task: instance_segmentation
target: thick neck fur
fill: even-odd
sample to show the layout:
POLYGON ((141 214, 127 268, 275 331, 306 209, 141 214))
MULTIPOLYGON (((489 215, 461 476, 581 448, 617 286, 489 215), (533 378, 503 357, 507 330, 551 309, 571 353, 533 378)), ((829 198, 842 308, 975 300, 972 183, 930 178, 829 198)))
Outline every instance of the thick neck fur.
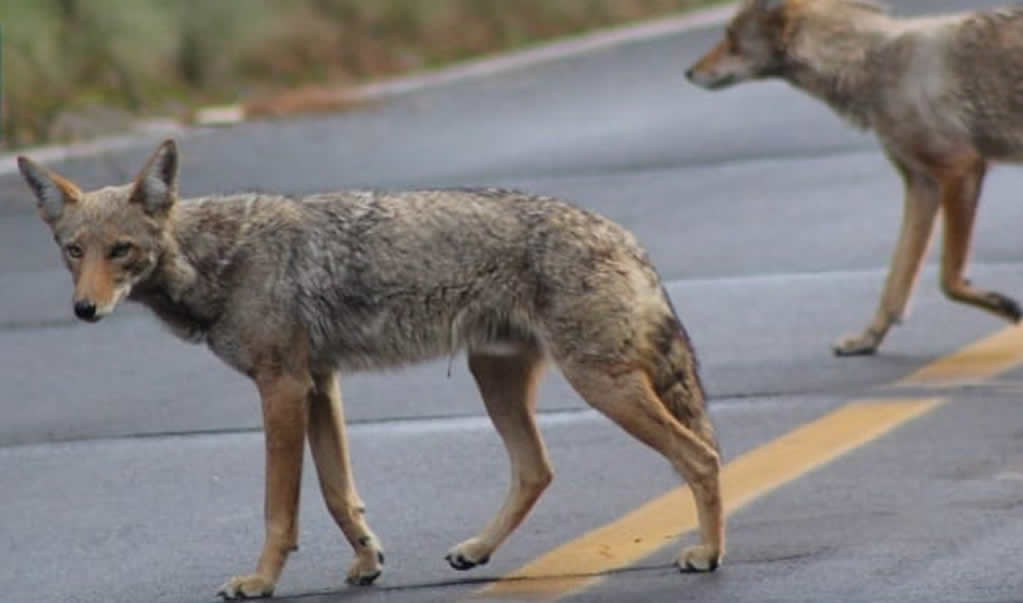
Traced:
POLYGON ((223 286, 216 281, 221 275, 209 268, 224 265, 231 244, 216 236, 206 236, 206 231, 194 227, 203 222, 204 216, 194 214, 193 207, 179 203, 172 211, 172 216, 168 219, 163 248, 157 265, 149 276, 135 287, 131 298, 149 307, 177 335, 188 341, 200 342, 219 317, 223 299, 223 286))
POLYGON ((873 56, 901 29, 898 22, 874 5, 854 0, 840 0, 836 2, 794 2, 798 8, 789 12, 784 32, 786 61, 785 80, 825 102, 853 124, 865 129, 870 127, 871 100, 875 97, 870 92, 875 71, 870 64, 873 56))

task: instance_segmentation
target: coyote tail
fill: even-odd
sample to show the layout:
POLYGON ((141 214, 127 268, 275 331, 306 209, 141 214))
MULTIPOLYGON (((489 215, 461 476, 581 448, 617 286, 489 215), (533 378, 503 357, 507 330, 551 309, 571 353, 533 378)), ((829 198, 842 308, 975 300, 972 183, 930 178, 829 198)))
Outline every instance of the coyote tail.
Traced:
POLYGON ((721 453, 707 410, 705 390, 701 379, 699 362, 688 334, 666 291, 661 287, 670 312, 656 329, 654 335, 654 349, 657 355, 651 377, 655 392, 670 414, 684 426, 694 432, 707 444, 717 452, 721 453))

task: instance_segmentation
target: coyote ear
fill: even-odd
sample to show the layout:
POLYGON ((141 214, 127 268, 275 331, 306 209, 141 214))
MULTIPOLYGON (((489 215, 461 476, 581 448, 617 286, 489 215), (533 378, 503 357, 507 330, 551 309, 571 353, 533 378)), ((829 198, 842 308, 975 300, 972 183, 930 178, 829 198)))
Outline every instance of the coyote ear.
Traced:
POLYGON ((47 223, 52 224, 60 218, 66 205, 80 200, 82 193, 80 189, 70 181, 50 170, 37 164, 25 156, 19 156, 17 160, 19 169, 24 179, 37 198, 37 206, 41 216, 47 223))
POLYGON ((161 215, 167 212, 176 200, 177 194, 177 183, 178 157, 176 145, 173 139, 167 139, 155 151, 137 176, 131 198, 131 202, 140 204, 146 213, 153 215, 161 215))

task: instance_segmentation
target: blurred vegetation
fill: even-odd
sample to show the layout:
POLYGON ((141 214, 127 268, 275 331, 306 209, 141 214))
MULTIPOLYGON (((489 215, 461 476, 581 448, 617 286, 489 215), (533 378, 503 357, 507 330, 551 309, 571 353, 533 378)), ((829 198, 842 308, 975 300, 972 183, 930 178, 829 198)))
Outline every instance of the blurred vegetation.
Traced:
MULTIPOLYGON (((19 146, 75 137, 68 120, 76 114, 81 121, 102 121, 103 115, 182 115, 199 104, 233 102, 265 96, 302 85, 348 86, 374 77, 394 75, 605 26, 660 16, 709 3, 699 0, 0 0, 0 22, 3 26, 4 89, 6 104, 5 134, 7 146, 19 146)), ((673 68, 671 57, 666 57, 666 69, 673 68)))

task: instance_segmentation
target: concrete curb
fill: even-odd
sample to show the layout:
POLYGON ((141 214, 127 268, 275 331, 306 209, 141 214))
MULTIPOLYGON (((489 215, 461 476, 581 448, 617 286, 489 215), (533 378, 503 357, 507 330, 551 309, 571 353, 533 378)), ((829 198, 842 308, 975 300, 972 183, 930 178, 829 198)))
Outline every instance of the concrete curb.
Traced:
MULTIPOLYGON (((678 16, 607 29, 541 45, 533 48, 477 59, 435 71, 375 82, 338 93, 338 101, 355 104, 385 99, 439 86, 477 78, 488 77, 544 63, 600 51, 633 42, 649 40, 725 23, 734 13, 739 2, 733 1, 713 7, 694 11, 678 16)), ((17 168, 16 155, 26 154, 43 163, 93 156, 143 145, 157 138, 195 134, 198 127, 235 125, 246 121, 253 112, 244 104, 203 107, 196 112, 194 127, 168 120, 147 121, 133 133, 67 145, 57 145, 25 149, 0 155, 0 176, 15 172, 17 168)))

